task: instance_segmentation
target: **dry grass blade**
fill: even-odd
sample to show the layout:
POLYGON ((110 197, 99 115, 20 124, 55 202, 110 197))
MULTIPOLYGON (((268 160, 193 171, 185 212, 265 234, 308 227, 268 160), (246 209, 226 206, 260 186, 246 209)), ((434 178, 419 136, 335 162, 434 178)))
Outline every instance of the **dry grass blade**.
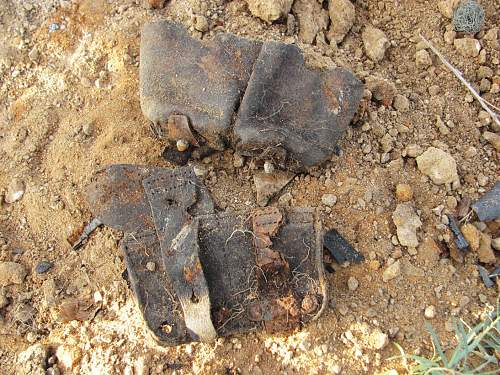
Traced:
POLYGON ((477 91, 468 83, 462 75, 461 72, 448 62, 445 58, 424 36, 420 35, 421 38, 424 42, 439 58, 452 72, 467 88, 478 101, 483 108, 492 118, 495 123, 500 126, 500 120, 498 116, 493 110, 500 110, 499 108, 498 108, 481 97, 477 91))

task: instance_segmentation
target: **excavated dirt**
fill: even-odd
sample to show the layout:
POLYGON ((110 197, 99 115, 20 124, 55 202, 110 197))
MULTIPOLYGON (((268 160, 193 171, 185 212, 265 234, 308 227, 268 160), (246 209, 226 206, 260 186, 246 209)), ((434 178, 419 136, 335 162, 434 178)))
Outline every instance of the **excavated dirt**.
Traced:
MULTIPOLYGON (((437 1, 355 0, 356 22, 337 49, 317 38, 315 45, 301 43, 296 35, 286 35, 286 21, 269 25, 251 15, 244 0, 167 1, 164 9, 151 9, 142 1, 84 0, 67 1, 9 0, 0 2, 0 197, 7 194, 14 179, 24 182, 26 192, 20 201, 0 204, 0 261, 21 263, 29 273, 21 284, 0 287, 0 297, 7 297, 0 310, 0 374, 36 373, 37 363, 18 359, 20 353, 36 343, 48 345, 48 356, 57 353, 57 362, 48 373, 87 374, 238 374, 341 374, 383 373, 392 369, 404 373, 401 362, 387 360, 398 353, 393 343, 398 343, 409 353, 432 354, 432 347, 424 325, 424 309, 434 305, 435 314, 426 314, 448 348, 456 340, 450 330, 450 318, 456 315, 473 324, 495 306, 499 288, 486 289, 476 272, 477 254, 472 251, 461 263, 449 255, 453 239, 438 208, 449 211, 464 197, 477 198, 494 184, 499 175, 498 151, 481 136, 485 130, 495 132, 492 122, 479 115, 481 109, 455 77, 434 56, 431 68, 416 67, 415 56, 421 32, 434 43, 473 85, 479 87, 478 69, 482 65, 494 70, 490 83, 500 84, 498 40, 484 38, 500 15, 500 4, 493 0, 483 0, 487 24, 476 37, 487 54, 467 59, 443 39, 450 21, 438 11, 437 1), (94 172, 112 162, 169 166, 160 156, 164 144, 155 137, 140 109, 138 90, 139 38, 143 22, 167 17, 190 27, 192 13, 206 15, 210 30, 202 35, 208 39, 218 30, 249 37, 298 44, 310 65, 323 68, 338 66, 349 68, 363 81, 379 76, 395 84, 396 93, 409 99, 409 109, 386 107, 372 100, 361 120, 352 126, 340 144, 341 153, 308 174, 298 175, 280 194, 292 207, 320 206, 325 228, 335 227, 367 258, 364 263, 337 268, 329 277, 331 301, 322 317, 301 330, 286 334, 253 333, 219 340, 214 344, 193 344, 163 349, 150 340, 123 275, 124 259, 117 245, 121 234, 106 228, 98 229, 84 248, 75 253, 69 244, 91 218, 83 193, 94 172), (433 238, 443 251, 436 262, 422 246, 412 251, 398 245, 392 215, 396 207, 395 185, 408 183, 413 191, 413 202, 422 224, 417 232, 420 245, 433 238), (415 159, 407 155, 406 148, 413 143, 424 150, 432 144, 450 153, 457 163, 461 186, 435 185, 417 169, 415 159), (361 34, 366 24, 382 29, 391 43, 383 61, 374 63, 365 56, 361 34), (395 279, 383 281, 384 269, 397 259, 402 267, 395 279), (323 194, 334 194, 338 201, 331 208, 321 203, 323 194), (54 266, 44 273, 35 272, 40 261, 51 261, 54 266), (438 128, 438 115, 449 131, 438 128), (392 149, 387 151, 387 133, 392 139, 392 149)), ((236 169, 232 152, 228 150, 205 159, 196 168, 207 171, 203 178, 219 210, 256 206, 251 161, 236 169)), ((498 224, 491 224, 482 231, 494 238, 498 236, 498 224)), ((499 106, 499 94, 487 92, 483 96, 499 106)))

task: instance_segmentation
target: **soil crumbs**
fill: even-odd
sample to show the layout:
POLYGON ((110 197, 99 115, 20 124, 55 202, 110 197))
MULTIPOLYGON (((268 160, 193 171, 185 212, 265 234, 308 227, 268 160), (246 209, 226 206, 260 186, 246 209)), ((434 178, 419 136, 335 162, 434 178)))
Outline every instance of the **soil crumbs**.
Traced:
MULTIPOLYGON (((393 343, 398 343, 409 353, 432 354, 432 346, 423 322, 429 319, 448 348, 455 343, 450 320, 457 316, 472 324, 495 306, 499 285, 486 289, 476 269, 479 253, 472 251, 463 257, 455 251, 446 216, 465 198, 478 199, 499 177, 498 150, 482 134, 500 131, 448 69, 423 47, 417 34, 423 33, 489 101, 499 107, 499 47, 497 26, 500 4, 493 0, 481 1, 487 19, 482 31, 474 36, 480 42, 481 52, 471 57, 454 44, 455 35, 440 1, 355 0, 355 23, 340 44, 328 43, 326 30, 318 30, 312 43, 303 42, 307 18, 297 13, 299 33, 285 20, 269 24, 251 15, 245 0, 167 0, 164 8, 154 9, 143 1, 85 0, 9 0, 0 2, 0 192, 4 197, 0 209, 0 260, 9 269, 0 288, 0 374, 167 374, 314 374, 405 373, 399 362, 386 360, 398 353, 393 343), (367 259, 364 263, 337 268, 329 277, 331 300, 324 316, 297 332, 277 335, 255 333, 222 339, 213 344, 194 344, 162 349, 150 339, 122 274, 126 268, 117 244, 121 234, 102 227, 78 253, 68 244, 91 218, 83 193, 94 172, 112 162, 170 166, 160 158, 162 148, 139 109, 138 80, 140 29, 144 22, 165 17, 185 24, 195 37, 210 38, 217 32, 226 31, 253 38, 299 44, 308 64, 322 68, 342 66, 350 69, 371 88, 359 119, 350 129, 340 145, 342 151, 328 163, 295 178, 273 203, 320 207, 325 228, 336 227, 367 259), (419 170, 415 158, 431 146, 445 151, 456 161, 460 182, 437 185, 419 170), (392 217, 400 199, 415 216, 418 246, 402 246, 392 217), (385 56, 365 52, 363 33, 372 26, 381 30, 387 39, 385 56), (204 34, 192 26, 202 24, 204 34)), ((205 159, 198 167, 219 209, 239 209, 256 205, 252 181, 254 165, 228 150, 205 159)), ((323 23, 329 2, 309 0, 319 11, 310 15, 311 24, 323 23)), ((483 239, 498 237, 498 223, 475 223, 483 239)), ((296 0, 291 12, 299 13, 307 1, 296 0)))

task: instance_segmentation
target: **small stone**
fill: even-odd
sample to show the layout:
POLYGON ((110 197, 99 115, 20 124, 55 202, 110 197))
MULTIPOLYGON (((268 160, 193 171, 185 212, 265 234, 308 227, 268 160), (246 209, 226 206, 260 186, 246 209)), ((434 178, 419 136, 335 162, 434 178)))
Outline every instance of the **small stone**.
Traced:
POLYGON ((82 131, 84 135, 88 137, 92 136, 93 132, 93 125, 90 123, 85 123, 82 127, 82 131))
POLYGON ((477 75, 478 79, 488 78, 492 78, 494 73, 492 69, 490 67, 486 66, 480 66, 477 71, 477 75))
POLYGON ((270 23, 279 19, 286 16, 290 11, 293 1, 294 0, 246 0, 249 9, 253 16, 257 17, 261 19, 266 22, 270 23))
POLYGON ((479 249, 480 237, 480 233, 478 229, 473 225, 469 223, 462 225, 461 228, 462 233, 469 244, 471 250, 476 251, 479 249))
POLYGON ((448 153, 440 149, 433 147, 429 147, 424 153, 416 158, 418 170, 432 179, 434 184, 438 185, 448 183, 453 183, 459 181, 456 163, 452 156, 448 153))
POLYGON ((396 199, 400 202, 407 202, 413 199, 413 191, 410 185, 408 184, 398 184, 396 187, 396 199))
POLYGON ((354 5, 348 0, 329 0, 328 5, 329 15, 331 22, 330 28, 328 32, 328 39, 333 41, 338 44, 338 43, 342 42, 347 33, 349 32, 352 27, 354 23, 356 14, 354 5))
POLYGON ((406 147, 406 155, 409 157, 415 158, 419 156, 423 153, 423 150, 419 145, 415 144, 411 144, 406 147))
POLYGON ((478 251, 477 250, 479 260, 480 262, 488 264, 495 264, 496 262, 496 258, 493 250, 491 246, 491 237, 485 233, 481 233, 480 236, 480 243, 478 251))
POLYGON ((399 276, 401 272, 401 265, 399 260, 397 260, 386 268, 383 273, 382 278, 384 282, 387 282, 399 276))
POLYGON ((458 205, 458 203, 457 199, 453 196, 447 196, 446 200, 446 204, 449 209, 452 210, 456 209, 458 205))
POLYGON ((414 208, 411 203, 401 203, 397 205, 397 206, 392 216, 394 223, 396 226, 398 239, 400 244, 404 246, 411 247, 417 247, 419 243, 418 240, 416 230, 422 226, 422 222, 416 213, 414 208))
POLYGON ((0 286, 7 286, 13 284, 22 284, 27 274, 25 267, 21 264, 13 262, 0 262, 0 286))
POLYGON ((73 345, 63 344, 58 347, 56 351, 56 355, 58 359, 58 362, 63 369, 68 371, 68 373, 72 373, 72 370, 77 366, 80 361, 82 356, 81 349, 77 346, 73 345))
POLYGON ((193 26, 197 31, 204 32, 208 31, 209 27, 208 21, 206 17, 202 15, 196 15, 193 20, 193 26))
POLYGON ((491 88, 491 83, 489 79, 483 78, 480 82, 480 84, 479 89, 481 93, 488 92, 489 92, 491 88))
POLYGON ((310 314, 317 310, 318 306, 318 302, 315 296, 307 294, 304 298, 301 303, 301 308, 304 313, 309 314, 310 314))
MULTIPOLYGON (((329 22, 328 10, 324 9, 320 3, 316 1, 304 0, 294 0, 293 3, 293 12, 298 21, 299 29, 298 35, 300 40, 304 43, 312 44, 318 35, 325 37, 322 31, 327 29, 329 22)), ((273 0, 267 0, 270 2, 276 2, 273 0)))
POLYGON ((333 207, 337 202, 337 197, 333 194, 324 194, 321 199, 323 204, 327 205, 325 206, 333 207))
POLYGON ((377 77, 368 77, 366 80, 366 88, 372 93, 372 97, 375 101, 380 102, 386 107, 390 107, 392 105, 394 97, 396 94, 396 88, 394 84, 388 80, 377 77))
POLYGON ((156 263, 154 262, 147 262, 146 265, 146 269, 151 272, 154 272, 156 269, 156 263))
POLYGON ((359 284, 358 280, 354 277, 350 277, 348 280, 348 287, 350 291, 354 291, 358 288, 359 284))
POLYGON ((177 139, 176 145, 177 149, 179 152, 183 152, 187 150, 189 147, 189 143, 186 141, 182 139, 178 140, 177 139))
POLYGON ((385 333, 383 333, 380 329, 376 328, 370 335, 369 339, 370 347, 371 347, 376 350, 380 350, 386 347, 389 343, 389 336, 385 333))
POLYGON ((476 57, 478 56, 481 49, 481 46, 479 41, 475 39, 471 38, 462 38, 460 39, 455 39, 454 42, 455 49, 463 56, 466 57, 476 57))
POLYGON ((36 273, 41 274, 46 272, 52 268, 53 267, 53 263, 48 261, 41 261, 36 265, 35 270, 36 273))
POLYGON ((7 189, 7 191, 4 198, 6 203, 11 204, 21 199, 23 196, 25 192, 25 185, 23 181, 19 179, 13 179, 7 189))
POLYGON ((432 64, 432 60, 429 53, 425 50, 421 50, 416 52, 415 57, 415 62, 417 66, 418 67, 424 69, 430 67, 432 64))
POLYGON ((390 43, 385 34, 382 30, 375 28, 371 26, 367 26, 364 30, 362 34, 362 38, 366 54, 369 58, 375 62, 379 62, 384 58, 386 51, 390 45, 390 43))
POLYGON ((425 308, 424 315, 427 319, 431 319, 435 318, 436 314, 436 310, 435 306, 431 305, 425 308))
POLYGON ((487 141, 494 147, 496 151, 500 152, 500 135, 497 134, 492 132, 486 131, 483 134, 483 138, 487 141))
POLYGON ((394 98, 393 103, 393 107, 397 110, 401 112, 405 112, 409 110, 410 106, 410 103, 408 99, 404 95, 396 94, 394 98))
POLYGON ((265 161, 263 166, 264 172, 268 174, 272 174, 275 170, 275 168, 272 162, 268 161, 265 161))

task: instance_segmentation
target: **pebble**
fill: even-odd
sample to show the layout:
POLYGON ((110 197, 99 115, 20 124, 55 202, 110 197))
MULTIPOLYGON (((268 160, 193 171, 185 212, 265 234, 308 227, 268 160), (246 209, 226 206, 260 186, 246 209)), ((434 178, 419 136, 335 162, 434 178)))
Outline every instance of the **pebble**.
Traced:
POLYGON ((430 177, 434 184, 438 185, 448 183, 453 183, 459 181, 456 163, 453 157, 448 153, 438 148, 433 147, 429 147, 424 153, 416 158, 418 168, 420 172, 430 177))
POLYGON ((330 28, 328 32, 328 36, 329 40, 333 40, 337 44, 343 41, 344 38, 351 29, 354 24, 356 15, 355 10, 355 6, 348 0, 329 0, 329 15, 331 22, 330 28))
POLYGON ((397 205, 395 210, 392 215, 393 221, 396 226, 397 230, 397 236, 400 244, 407 247, 412 247, 416 248, 419 243, 416 232, 418 228, 422 227, 422 223, 418 215, 416 214, 415 209, 411 203, 401 203, 397 205))
POLYGON ((480 262, 488 264, 494 264, 496 263, 496 259, 495 254, 491 246, 492 241, 490 236, 484 233, 480 233, 480 241, 479 248, 477 252, 480 262))
MULTIPOLYGON (((385 79, 373 76, 365 79, 366 87, 372 94, 372 98, 381 103, 386 107, 390 107, 396 94, 396 86, 391 82, 385 79)), ((383 128, 381 128, 380 137, 382 137, 385 133, 383 128)), ((374 132, 377 132, 377 128, 376 130, 374 126, 374 132)))
POLYGON ((165 1, 166 0, 148 0, 148 3, 151 8, 156 9, 160 9, 164 7, 165 1))
POLYGON ((407 202, 413 199, 413 191, 410 185, 408 184, 398 184, 396 187, 396 199, 400 202, 407 202))
POLYGON ((477 71, 477 78, 479 79, 488 78, 492 78, 493 74, 494 74, 493 69, 487 66, 480 66, 477 71))
POLYGON ((457 34, 453 29, 452 29, 445 31, 443 38, 445 42, 449 45, 453 45, 457 34))
POLYGON ((415 144, 411 144, 406 147, 406 155, 409 157, 415 158, 419 156, 423 153, 423 150, 419 145, 415 144))
POLYGON ((455 39, 454 42, 455 49, 464 57, 477 57, 481 49, 481 46, 479 41, 475 39, 471 38, 461 38, 459 39, 455 39))
POLYGON ((48 261, 41 261, 36 265, 35 270, 36 273, 41 274, 46 272, 52 268, 53 267, 53 263, 48 261))
POLYGON ((456 209, 458 205, 458 203, 457 199, 453 196, 447 196, 446 200, 446 204, 449 209, 452 210, 456 209))
POLYGON ((401 274, 401 265, 399 260, 397 260, 386 268, 383 273, 382 278, 384 282, 387 282, 397 277, 401 274))
POLYGON ((390 45, 390 42, 383 31, 371 26, 367 26, 364 30, 362 34, 362 38, 366 54, 369 58, 375 62, 379 62, 384 58, 386 51, 390 45))
POLYGON ((350 291, 354 291, 358 288, 359 284, 358 280, 354 277, 350 277, 348 280, 348 287, 350 291))
POLYGON ((429 53, 425 50, 420 50, 416 52, 415 57, 415 62, 417 66, 418 67, 424 69, 430 67, 432 64, 432 60, 429 53))
POLYGON ((483 138, 487 141, 494 147, 496 151, 500 152, 500 135, 497 134, 492 132, 486 131, 483 134, 483 138))
POLYGON ((4 198, 6 203, 11 204, 21 199, 23 196, 25 192, 25 185, 23 181, 19 179, 13 179, 7 189, 7 191, 4 198))
POLYGON ((268 161, 265 161, 263 166, 264 172, 268 174, 272 174, 275 170, 275 168, 272 162, 268 161))
POLYGON ((208 31, 209 27, 208 21, 206 17, 202 15, 197 15, 194 17, 193 24, 194 27, 197 31, 204 32, 208 31))
POLYGON ((154 272, 156 269, 156 263, 154 262, 147 262, 146 265, 146 269, 151 272, 154 272))
POLYGON ((394 96, 393 104, 394 108, 399 111, 402 112, 408 111, 410 107, 410 103, 407 97, 403 95, 398 94, 394 96))
POLYGON ((280 1, 270 0, 246 0, 249 9, 252 15, 261 19, 266 22, 270 23, 279 19, 287 15, 290 11, 293 1, 289 0, 280 1))
POLYGON ((185 151, 189 148, 189 144, 186 140, 180 139, 179 138, 176 143, 177 150, 180 152, 184 152, 185 151))
POLYGON ((435 306, 431 305, 425 308, 424 315, 427 319, 431 319, 435 318, 436 315, 436 311, 435 306))
POLYGON ((5 295, 5 291, 2 287, 2 289, 0 289, 0 309, 1 309, 8 305, 9 303, 7 296, 5 295))
POLYGON ((337 196, 336 196, 333 194, 324 194, 321 199, 323 204, 328 206, 330 207, 334 206, 337 202, 337 196))
POLYGON ((440 0, 437 5, 439 10, 444 17, 451 19, 453 16, 453 12, 458 5, 459 5, 461 0, 440 0))
POLYGON ((22 284, 27 274, 25 267, 21 264, 13 262, 0 262, 0 286, 7 286, 13 284, 22 284))
POLYGON ((372 348, 376 350, 380 350, 386 347, 389 343, 389 336, 385 333, 383 332, 379 329, 375 329, 370 335, 369 341, 372 348))
POLYGON ((87 136, 88 137, 92 136, 93 132, 93 125, 90 123, 86 123, 82 126, 82 130, 83 134, 87 136))

